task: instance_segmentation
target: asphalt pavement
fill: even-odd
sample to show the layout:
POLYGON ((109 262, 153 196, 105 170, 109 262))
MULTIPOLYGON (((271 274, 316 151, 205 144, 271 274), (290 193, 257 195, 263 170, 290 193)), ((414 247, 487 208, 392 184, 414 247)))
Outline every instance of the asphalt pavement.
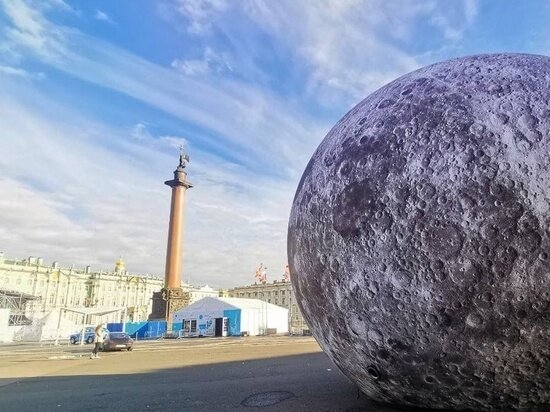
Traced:
POLYGON ((357 411, 390 412, 395 410, 371 402, 334 366, 311 337, 249 337, 243 338, 190 339, 138 342, 132 352, 102 353, 99 360, 88 359, 91 346, 13 345, 0 345, 0 411, 252 411, 357 411))

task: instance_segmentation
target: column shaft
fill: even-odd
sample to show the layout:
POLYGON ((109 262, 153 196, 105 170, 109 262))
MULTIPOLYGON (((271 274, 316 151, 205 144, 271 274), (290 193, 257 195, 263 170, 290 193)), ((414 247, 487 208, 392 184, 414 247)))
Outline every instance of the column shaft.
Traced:
POLYGON ((170 217, 169 229, 166 260, 165 287, 170 288, 179 288, 181 285, 181 264, 182 260, 181 255, 183 239, 182 240, 183 226, 183 213, 185 193, 185 189, 182 185, 172 186, 172 193, 170 217))

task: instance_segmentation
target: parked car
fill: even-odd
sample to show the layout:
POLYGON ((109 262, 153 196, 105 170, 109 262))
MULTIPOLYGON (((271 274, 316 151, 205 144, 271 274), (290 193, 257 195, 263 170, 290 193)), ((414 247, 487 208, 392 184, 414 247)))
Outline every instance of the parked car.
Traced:
MULTIPOLYGON (((88 343, 89 344, 93 343, 95 339, 95 327, 86 327, 84 330, 84 342, 88 343)), ((81 340, 81 335, 82 331, 80 331, 71 335, 70 336, 70 340, 71 344, 76 344, 80 342, 81 340)))
MULTIPOLYGON (((94 342, 95 340, 95 326, 91 326, 89 327, 85 327, 84 330, 84 342, 90 344, 94 342)), ((80 343, 81 339, 81 334, 82 330, 71 335, 70 336, 70 341, 72 344, 76 344, 80 343)), ((104 333, 108 334, 109 332, 106 328, 104 333)))
POLYGON ((103 351, 117 350, 121 350, 125 349, 129 351, 133 350, 134 340, 125 332, 109 332, 103 343, 103 351))

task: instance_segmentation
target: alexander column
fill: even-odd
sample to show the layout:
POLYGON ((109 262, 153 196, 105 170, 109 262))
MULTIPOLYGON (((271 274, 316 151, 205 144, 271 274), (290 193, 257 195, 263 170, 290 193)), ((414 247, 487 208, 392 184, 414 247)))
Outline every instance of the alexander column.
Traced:
POLYGON ((187 179, 187 175, 185 168, 189 161, 189 156, 184 153, 181 145, 179 165, 174 172, 174 179, 164 182, 172 188, 171 205, 166 258, 165 277, 164 288, 159 292, 153 293, 153 299, 152 312, 148 319, 153 320, 167 320, 167 332, 171 333, 172 329, 173 313, 178 310, 188 305, 189 299, 188 293, 183 291, 181 287, 182 247, 183 238, 185 197, 186 190, 194 186, 187 179))

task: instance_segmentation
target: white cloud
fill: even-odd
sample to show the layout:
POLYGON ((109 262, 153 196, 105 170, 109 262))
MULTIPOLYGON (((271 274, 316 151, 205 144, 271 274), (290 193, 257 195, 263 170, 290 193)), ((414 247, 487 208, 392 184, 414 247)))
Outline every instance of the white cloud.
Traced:
MULTIPOLYGON (((4 194, 0 207, 3 224, 11 236, 2 239, 2 249, 17 256, 48 254, 45 258, 60 260, 67 264, 73 262, 82 266, 90 263, 108 268, 117 255, 126 252, 133 258, 133 267, 153 271, 155 261, 147 261, 148 255, 136 256, 145 247, 155 247, 154 239, 160 236, 160 228, 155 228, 156 213, 143 218, 148 208, 159 202, 148 187, 151 178, 141 170, 123 159, 116 153, 101 147, 98 141, 103 127, 81 120, 75 113, 71 113, 71 123, 61 118, 71 111, 59 106, 59 118, 52 120, 36 106, 46 103, 50 108, 58 105, 35 94, 37 101, 20 103, 4 96, 0 101, 0 148, 5 155, 0 162, 0 169, 5 177, 0 184, 4 194), (128 182, 128 177, 134 175, 145 185, 139 186, 128 182), (101 130, 98 136, 87 130, 101 130), (140 239, 134 246, 132 238, 140 239)), ((160 218, 156 222, 160 226, 160 218)))
POLYGON ((191 60, 175 59, 171 64, 172 67, 186 75, 203 75, 209 73, 220 73, 228 71, 232 71, 230 64, 229 65, 227 55, 216 53, 210 47, 206 47, 204 51, 202 59, 191 60))
POLYGON ((20 69, 16 67, 6 66, 0 65, 0 74, 7 74, 12 76, 27 77, 31 76, 31 74, 27 71, 23 69, 20 69))
MULTIPOLYGON (((9 216, 11 237, 6 238, 5 254, 20 255, 52 253, 51 259, 109 267, 119 254, 124 254, 129 270, 156 273, 163 272, 170 190, 161 183, 170 177, 177 162, 177 146, 183 142, 192 156, 188 178, 197 185, 188 192, 184 276, 194 282, 226 287, 252 281, 255 267, 263 261, 273 274, 280 274, 286 262, 286 235, 288 216, 296 185, 308 158, 330 125, 323 119, 311 119, 300 105, 255 84, 216 74, 235 68, 228 65, 229 57, 212 45, 199 60, 178 59, 172 64, 186 76, 169 67, 161 67, 116 46, 71 29, 54 25, 22 1, 4 2, 11 24, 5 29, 10 45, 72 76, 145 103, 188 124, 194 134, 177 130, 159 134, 144 121, 120 130, 87 118, 22 84, 0 78, 3 93, 0 97, 0 153, 1 188, 15 195, 0 202, 0 216, 9 216), (38 232, 26 218, 37 210, 45 219, 38 232), (215 147, 228 161, 198 148, 215 147)), ((238 47, 247 41, 231 31, 222 13, 236 13, 233 18, 249 18, 267 34, 292 51, 297 62, 310 70, 308 89, 313 97, 347 102, 341 110, 383 83, 418 66, 418 61, 401 46, 420 21, 428 21, 443 7, 434 2, 418 5, 408 2, 372 1, 367 8, 356 1, 326 2, 262 2, 232 3, 231 10, 224 1, 179 1, 175 2, 191 33, 209 36, 216 26, 238 47)), ((462 30, 463 25, 442 19, 436 25, 445 37, 444 26, 462 30)), ((475 17, 475 8, 469 8, 465 15, 475 17)))
POLYGON ((46 9, 56 9, 74 13, 79 14, 81 13, 68 4, 63 0, 44 0, 39 3, 41 7, 45 8, 46 9))
POLYGON ((432 16, 431 21, 432 24, 440 29, 447 40, 454 41, 459 41, 463 38, 464 32, 475 20, 478 10, 477 0, 464 0, 463 2, 457 3, 450 3, 446 5, 445 9, 435 9, 432 16))
POLYGON ((98 9, 97 9, 94 16, 97 20, 103 21, 112 24, 114 24, 114 22, 108 14, 98 9))
MULTIPOLYGON (((5 12, 8 17, 12 22, 12 26, 5 29, 10 49, 17 46, 27 51, 31 51, 45 58, 54 59, 61 57, 65 53, 64 44, 64 37, 61 31, 44 18, 39 8, 33 8, 29 4, 22 0, 3 0, 2 4, 5 12)), ((45 2, 43 6, 51 6, 52 3, 45 2)))
POLYGON ((194 34, 204 34, 210 29, 212 20, 214 16, 228 8, 228 3, 224 0, 175 0, 175 9, 188 21, 187 31, 194 34))
MULTIPOLYGON (((0 189, 6 194, 0 202, 0 214, 5 222, 2 226, 10 235, 2 238, 0 249, 10 256, 42 255, 46 260, 58 260, 67 265, 73 263, 81 267, 91 263, 95 268, 110 269, 115 259, 122 254, 132 272, 163 274, 170 199, 170 191, 162 182, 170 178, 178 162, 178 151, 173 146, 186 141, 182 137, 154 136, 144 122, 132 127, 141 133, 142 139, 126 138, 128 133, 82 117, 74 111, 22 84, 3 82, 6 95, 0 96, 0 151, 5 154, 0 159, 0 174, 7 177, 0 181, 0 189)), ((253 269, 261 260, 273 268, 284 267, 286 252, 285 242, 287 219, 295 185, 293 181, 263 176, 210 154, 195 149, 190 152, 189 178, 196 186, 188 192, 184 270, 184 278, 194 282, 226 287, 253 281, 253 269)))
POLYGON ((413 31, 427 22, 437 26, 447 40, 459 40, 466 26, 472 22, 476 14, 476 2, 472 0, 461 2, 424 2, 372 0, 368 2, 356 0, 337 0, 303 1, 282 0, 277 2, 259 1, 246 3, 245 11, 256 23, 281 41, 287 44, 311 66, 309 87, 312 94, 320 96, 332 105, 341 101, 355 102, 389 81, 419 67, 421 63, 408 50, 413 31))
POLYGON ((465 14, 466 22, 469 24, 473 23, 477 16, 478 12, 478 0, 465 0, 465 14))
POLYGON ((265 91, 240 81, 225 79, 198 79, 188 76, 182 76, 171 68, 164 68, 102 41, 76 32, 63 32, 72 48, 67 50, 63 59, 45 59, 53 66, 81 79, 125 94, 148 104, 202 129, 201 140, 226 152, 235 159, 252 167, 260 162, 265 163, 264 170, 281 172, 281 167, 274 168, 273 153, 277 154, 280 164, 306 164, 308 153, 312 152, 316 141, 326 132, 328 126, 301 114, 297 115, 292 104, 265 91), (288 148, 288 141, 293 142, 294 148, 288 148))
POLYGON ((185 138, 177 136, 159 136, 159 141, 163 144, 167 145, 169 147, 178 149, 182 146, 185 148, 188 144, 188 142, 185 138))
POLYGON ((131 135, 134 139, 141 140, 148 139, 152 139, 153 137, 148 130, 146 125, 143 123, 138 123, 133 126, 131 131, 131 135))
MULTIPOLYGON (((55 59, 36 53, 44 62, 79 78, 128 95, 175 116, 201 129, 201 144, 211 145, 245 166, 237 165, 196 149, 191 150, 190 180, 197 185, 189 192, 185 273, 197 282, 229 286, 248 282, 260 260, 272 267, 284 267, 286 259, 286 224, 297 179, 326 126, 296 114, 291 104, 245 83, 223 79, 199 81, 183 77, 172 69, 160 67, 112 45, 71 30, 54 27, 65 36, 67 50, 62 59, 55 59), (280 177, 269 177, 275 171, 280 177)), ((67 194, 81 205, 72 215, 87 216, 87 225, 93 228, 95 242, 80 246, 87 250, 82 259, 95 255, 104 264, 122 253, 142 271, 158 272, 163 266, 165 247, 169 192, 160 183, 169 178, 177 162, 177 153, 166 154, 167 145, 176 143, 171 136, 159 137, 157 146, 149 143, 154 138, 146 124, 134 126, 130 142, 109 130, 97 131, 100 124, 74 126, 79 115, 68 115, 64 107, 56 111, 65 115, 50 128, 63 130, 65 141, 54 144, 55 138, 43 132, 47 127, 35 127, 34 140, 39 141, 39 136, 49 142, 50 148, 64 154, 63 161, 43 159, 40 164, 54 163, 59 172, 40 175, 40 186, 53 187, 55 192, 67 194), (114 153, 96 153, 93 143, 83 144, 82 130, 95 130, 94 139, 105 139, 121 153, 117 159, 114 153), (70 167, 74 153, 64 151, 65 146, 95 158, 92 163, 70 167), (88 185, 70 184, 74 177, 70 170, 79 170, 78 177, 86 175, 88 185), (154 190, 140 197, 135 194, 135 181, 154 190), (133 168, 138 164, 148 166, 137 173, 133 168), (155 168, 163 174, 149 175, 155 168), (82 198, 93 199, 88 206, 82 198), (159 190, 165 199, 159 203, 159 190), (78 135, 78 144, 72 142, 78 135)), ((25 119, 2 115, 5 120, 28 125, 36 124, 36 110, 25 119)), ((11 136, 27 136, 21 150, 33 145, 31 130, 18 130, 11 136)), ((10 171, 18 156, 13 156, 5 166, 10 171)), ((12 123, 0 130, 9 130, 15 127, 12 123)), ((42 102, 41 107, 51 107, 51 102, 42 102)), ((30 249, 34 243, 28 242, 23 246, 30 249)))

